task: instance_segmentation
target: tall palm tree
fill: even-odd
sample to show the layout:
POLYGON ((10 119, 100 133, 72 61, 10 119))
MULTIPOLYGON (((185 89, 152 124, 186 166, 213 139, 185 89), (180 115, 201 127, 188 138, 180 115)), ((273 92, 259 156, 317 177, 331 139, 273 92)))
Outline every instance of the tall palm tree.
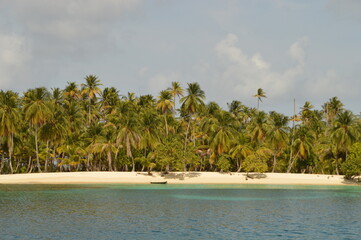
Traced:
POLYGON ((157 105, 157 109, 161 110, 162 114, 163 113, 165 125, 166 133, 167 136, 168 134, 168 129, 167 118, 167 114, 172 110, 174 103, 172 100, 172 96, 170 92, 166 90, 164 90, 160 92, 160 94, 159 99, 157 105))
POLYGON ((38 140, 39 128, 44 125, 46 121, 51 115, 51 110, 49 106, 49 93, 46 88, 42 87, 43 88, 37 88, 28 90, 24 95, 23 100, 25 104, 24 108, 25 112, 25 119, 29 121, 30 125, 34 127, 34 134, 36 149, 36 158, 38 171, 41 172, 41 168, 39 158, 39 151, 38 140))
POLYGON ((90 125, 91 121, 91 109, 92 101, 95 100, 96 100, 98 94, 99 95, 101 93, 101 89, 98 87, 102 85, 100 80, 99 80, 97 76, 93 75, 89 75, 85 77, 85 79, 86 83, 82 84, 82 93, 83 95, 84 93, 88 100, 88 125, 90 125))
MULTIPOLYGON (((187 95, 182 98, 181 101, 182 103, 181 108, 181 112, 183 116, 188 118, 188 122, 187 129, 185 135, 184 148, 184 152, 186 152, 186 148, 189 130, 191 122, 193 116, 204 104, 203 100, 205 99, 205 94, 203 90, 200 87, 198 83, 188 83, 188 88, 185 90, 187 91, 187 95)), ((186 170, 185 159, 184 161, 184 170, 186 170)))
POLYGON ((18 96, 15 92, 9 91, 3 92, 5 91, 0 91, 0 136, 7 138, 9 158, 9 167, 12 174, 13 172, 12 163, 12 159, 14 148, 14 136, 17 131, 20 119, 19 104, 19 100, 18 96))
MULTIPOLYGON (((348 150, 351 145, 357 141, 360 132, 356 126, 355 119, 353 115, 350 111, 344 111, 338 114, 337 114, 336 118, 334 122, 334 126, 331 130, 331 138, 333 142, 336 146, 338 153, 341 153, 341 157, 344 161, 347 157, 348 150)), ((336 173, 339 174, 338 157, 337 155, 336 164, 336 173)))
POLYGON ((290 159, 289 164, 287 169, 287 173, 290 173, 294 164, 297 159, 301 159, 305 160, 306 159, 310 156, 313 151, 313 147, 315 139, 314 134, 314 132, 308 127, 303 125, 299 125, 296 127, 295 138, 295 139, 292 146, 291 146, 295 153, 295 155, 290 159))
POLYGON ((329 99, 329 101, 325 103, 322 107, 326 118, 326 122, 328 126, 330 126, 337 115, 339 113, 344 109, 343 106, 344 106, 342 102, 336 97, 332 97, 334 98, 329 99))
POLYGON ((122 144, 126 151, 126 156, 132 159, 132 172, 136 171, 135 170, 135 166, 134 157, 132 153, 132 148, 136 148, 139 144, 140 140, 139 125, 137 115, 133 112, 129 112, 128 114, 121 116, 120 120, 120 124, 117 137, 117 142, 118 144, 122 144))
POLYGON ((274 158, 272 172, 274 172, 276 167, 277 161, 277 157, 281 152, 283 148, 285 148, 288 142, 287 126, 288 122, 288 117, 285 116, 281 114, 275 112, 271 112, 270 115, 270 127, 267 133, 269 143, 273 148, 273 160, 274 158))
POLYGON ((266 93, 262 90, 264 89, 260 88, 256 91, 258 92, 254 95, 253 96, 253 97, 257 97, 257 109, 259 109, 259 102, 262 102, 262 98, 266 98, 266 93))
POLYGON ((169 90, 173 97, 174 107, 175 110, 176 108, 176 97, 180 97, 183 96, 184 91, 179 82, 172 82, 172 86, 167 90, 169 90))

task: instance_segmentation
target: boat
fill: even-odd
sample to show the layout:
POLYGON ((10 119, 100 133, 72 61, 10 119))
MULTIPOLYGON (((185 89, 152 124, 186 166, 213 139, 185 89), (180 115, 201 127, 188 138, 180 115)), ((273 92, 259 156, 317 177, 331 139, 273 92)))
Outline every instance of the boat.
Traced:
POLYGON ((167 184, 167 181, 156 181, 154 182, 150 182, 150 184, 167 184))

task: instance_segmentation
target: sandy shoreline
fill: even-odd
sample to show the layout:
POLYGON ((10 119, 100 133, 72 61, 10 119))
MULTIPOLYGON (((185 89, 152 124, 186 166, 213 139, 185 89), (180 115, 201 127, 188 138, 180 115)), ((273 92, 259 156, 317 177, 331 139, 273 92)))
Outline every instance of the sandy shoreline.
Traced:
POLYGON ((143 172, 64 172, 60 173, 36 173, 24 174, 0 175, 0 184, 102 184, 106 183, 133 184, 149 184, 150 182, 165 181, 170 184, 278 184, 301 185, 346 185, 351 183, 346 183, 342 175, 338 175, 297 174, 275 173, 253 174, 246 175, 246 173, 229 173, 207 172, 173 172, 163 176, 159 173, 152 173, 151 176, 143 172))

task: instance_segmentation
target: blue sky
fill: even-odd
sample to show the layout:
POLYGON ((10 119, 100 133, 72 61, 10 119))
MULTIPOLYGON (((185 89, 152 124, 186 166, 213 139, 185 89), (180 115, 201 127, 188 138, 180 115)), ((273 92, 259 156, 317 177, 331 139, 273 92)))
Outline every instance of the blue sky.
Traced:
POLYGON ((96 74, 105 86, 114 86, 123 94, 132 91, 138 95, 151 93, 155 96, 173 81, 180 81, 185 89, 187 83, 197 81, 206 93, 207 101, 216 101, 225 107, 227 102, 237 99, 250 106, 256 107, 256 99, 252 97, 258 88, 263 88, 268 96, 260 107, 266 111, 273 110, 292 115, 294 97, 298 108, 306 101, 310 101, 317 109, 331 97, 338 96, 348 109, 360 113, 361 65, 360 57, 361 47, 361 0, 320 0, 316 1, 256 0, 251 1, 203 0, 148 0, 76 0, 51 1, 37 0, 0 0, 0 88, 22 92, 30 88, 42 86, 63 88, 70 80, 81 84, 85 75, 96 74))

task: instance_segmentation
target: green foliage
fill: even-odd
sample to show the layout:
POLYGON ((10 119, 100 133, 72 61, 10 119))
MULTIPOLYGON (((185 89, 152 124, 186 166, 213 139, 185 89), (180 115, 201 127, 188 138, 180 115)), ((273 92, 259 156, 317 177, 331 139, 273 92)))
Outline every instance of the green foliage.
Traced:
POLYGON ((230 170, 231 166, 230 157, 228 154, 222 154, 219 158, 217 162, 216 163, 217 168, 221 170, 222 171, 226 172, 230 170))
MULTIPOLYGON (((139 171, 143 170, 200 171, 236 171, 249 171, 264 172, 270 170, 315 173, 338 173, 340 168, 349 178, 360 173, 360 119, 345 108, 337 97, 332 98, 324 105, 322 110, 318 110, 309 102, 305 103, 297 115, 296 111, 291 119, 284 115, 273 111, 267 112, 243 105, 240 101, 235 100, 228 104, 228 112, 215 102, 205 102, 205 94, 198 83, 189 83, 184 91, 179 82, 173 82, 170 87, 160 92, 159 96, 146 95, 138 96, 130 91, 122 97, 115 87, 101 89, 102 83, 96 75, 87 75, 82 85, 70 81, 64 89, 55 88, 49 91, 45 88, 30 89, 21 95, 11 91, 0 91, 0 152, 4 160, 0 167, 0 173, 6 173, 39 171, 75 171, 79 170, 96 171, 139 171), (291 129, 289 120, 293 121, 291 129)), ((267 96, 261 87, 254 96, 258 104, 267 96)))
POLYGON ((361 143, 356 143, 351 147, 350 152, 347 157, 346 161, 341 165, 341 169, 344 174, 345 174, 345 178, 350 179, 356 176, 360 176, 361 174, 361 143))

